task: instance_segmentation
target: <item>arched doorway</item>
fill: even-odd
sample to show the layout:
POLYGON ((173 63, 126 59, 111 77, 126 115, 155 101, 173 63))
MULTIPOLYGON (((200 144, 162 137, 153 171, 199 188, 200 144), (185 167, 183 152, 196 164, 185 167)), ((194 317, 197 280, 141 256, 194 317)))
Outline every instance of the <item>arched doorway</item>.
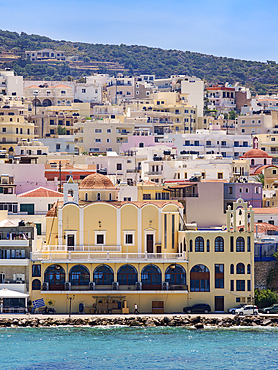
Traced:
POLYGON ((52 106, 52 101, 49 99, 44 99, 42 103, 42 106, 52 106))
POLYGON ((186 285, 186 273, 185 269, 182 266, 177 264, 169 265, 165 272, 165 281, 169 283, 170 287, 173 289, 177 286, 182 286, 186 285))
POLYGON ((141 273, 141 277, 142 287, 143 290, 160 290, 162 286, 162 277, 161 270, 155 265, 148 265, 143 268, 143 269, 141 273))
POLYGON ((86 286, 88 288, 90 280, 90 274, 88 268, 82 265, 77 265, 72 267, 69 273, 69 281, 71 284, 72 291, 73 290, 79 290, 81 286, 82 287, 86 286))
POLYGON ((126 264, 126 265, 121 266, 118 270, 117 275, 117 280, 120 286, 121 285, 135 285, 135 284, 138 280, 138 274, 136 269, 134 266, 126 264))
POLYGON ((51 265, 45 270, 44 277, 44 282, 48 282, 49 284, 49 290, 64 290, 65 280, 65 272, 62 266, 58 265, 51 265))
POLYGON ((111 267, 107 265, 101 265, 96 267, 93 274, 93 278, 96 285, 112 285, 112 284, 114 281, 114 273, 111 267))

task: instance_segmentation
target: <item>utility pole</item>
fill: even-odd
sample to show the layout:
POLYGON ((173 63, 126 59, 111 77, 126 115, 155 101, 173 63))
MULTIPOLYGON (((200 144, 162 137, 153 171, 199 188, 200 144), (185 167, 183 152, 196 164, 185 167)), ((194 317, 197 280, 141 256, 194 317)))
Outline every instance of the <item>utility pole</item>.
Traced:
POLYGON ((60 193, 62 189, 61 182, 61 161, 59 161, 59 191, 60 193))

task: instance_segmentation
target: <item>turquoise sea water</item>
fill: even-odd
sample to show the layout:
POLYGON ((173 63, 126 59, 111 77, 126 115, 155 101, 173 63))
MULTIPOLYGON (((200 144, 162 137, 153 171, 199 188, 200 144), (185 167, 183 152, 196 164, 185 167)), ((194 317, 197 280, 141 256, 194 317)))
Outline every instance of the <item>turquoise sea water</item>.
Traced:
POLYGON ((198 331, 193 329, 185 328, 129 328, 125 327, 65 328, 14 328, 0 329, 0 370, 13 369, 42 369, 46 370, 51 369, 147 369, 261 369, 278 369, 278 329, 207 329, 198 331))

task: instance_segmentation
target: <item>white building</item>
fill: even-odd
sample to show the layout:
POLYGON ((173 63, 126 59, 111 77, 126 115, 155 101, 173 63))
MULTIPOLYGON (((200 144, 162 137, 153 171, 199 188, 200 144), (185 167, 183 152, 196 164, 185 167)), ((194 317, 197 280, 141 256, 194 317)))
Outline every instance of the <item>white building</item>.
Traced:
POLYGON ((5 70, 0 70, 0 94, 6 95, 10 97, 23 97, 23 76, 15 76, 13 71, 7 69, 5 70))
POLYGON ((79 100, 83 102, 96 103, 101 103, 102 101, 102 86, 97 84, 91 83, 76 83, 74 89, 74 99, 79 100))
POLYGON ((165 134, 164 137, 163 142, 169 142, 174 144, 177 149, 179 154, 194 154, 198 155, 215 154, 221 155, 224 157, 238 158, 243 155, 252 148, 252 140, 251 135, 227 135, 226 131, 220 130, 197 130, 197 134, 165 134))
POLYGON ((187 101, 188 99, 188 104, 192 106, 196 106, 197 110, 197 117, 203 117, 204 95, 204 81, 198 78, 194 77, 185 77, 181 82, 181 93, 184 94, 188 94, 187 101))

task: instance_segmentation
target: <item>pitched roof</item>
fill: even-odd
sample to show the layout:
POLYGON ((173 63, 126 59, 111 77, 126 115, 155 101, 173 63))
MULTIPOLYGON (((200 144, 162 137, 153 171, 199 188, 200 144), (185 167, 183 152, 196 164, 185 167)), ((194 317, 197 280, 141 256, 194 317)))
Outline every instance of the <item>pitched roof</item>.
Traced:
POLYGON ((274 231, 278 231, 278 226, 267 223, 254 223, 255 228, 256 232, 261 233, 268 233, 266 232, 270 230, 274 231))
POLYGON ((28 88, 26 89, 31 88, 39 88, 39 87, 35 85, 32 85, 25 88, 28 88))
POLYGON ((278 214, 278 208, 275 208, 268 207, 264 208, 252 208, 252 209, 254 212, 254 214, 278 214))
POLYGON ((63 197, 63 193, 62 193, 48 189, 43 187, 39 187, 39 188, 31 190, 21 194, 17 195, 17 197, 44 197, 42 198, 49 197, 63 197))
POLYGON ((52 88, 71 88, 71 86, 69 86, 62 84, 58 84, 60 85, 52 86, 52 88))

